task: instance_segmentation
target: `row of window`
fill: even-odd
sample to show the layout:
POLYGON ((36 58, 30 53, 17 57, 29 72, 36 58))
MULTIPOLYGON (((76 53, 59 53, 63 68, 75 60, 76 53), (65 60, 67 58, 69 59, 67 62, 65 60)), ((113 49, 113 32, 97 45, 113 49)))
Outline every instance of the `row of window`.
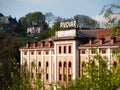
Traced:
POLYGON ((65 55, 68 52, 68 53, 72 53, 71 46, 59 46, 59 54, 62 54, 62 50, 65 55), (68 49, 67 49, 68 48, 68 49), (68 50, 68 51, 67 51, 68 50))
MULTIPOLYGON (((68 62, 68 67, 71 68, 72 66, 71 62, 68 62)), ((67 63, 65 61, 63 64, 63 67, 67 67, 67 63)), ((62 62, 59 62, 59 67, 62 67, 62 62)))
MULTIPOLYGON (((107 49, 101 49, 100 53, 105 54, 107 53, 107 49)), ((82 49, 81 52, 81 54, 86 54, 87 52, 87 50, 86 49, 82 49)), ((91 54, 95 54, 97 52, 95 50, 91 50, 91 54)))
POLYGON ((59 74, 59 81, 61 81, 62 80, 62 76, 64 81, 68 80, 67 79, 67 77, 69 81, 73 80, 72 79, 72 75, 68 75, 68 77, 67 76, 65 73, 65 75, 59 74))
MULTIPOLYGON (((41 62, 38 62, 38 67, 41 67, 41 62)), ((49 67, 49 63, 47 61, 46 63, 46 67, 49 67)), ((34 62, 31 62, 31 66, 35 65, 34 64, 34 62)))
MULTIPOLYGON (((67 46, 63 46, 63 49, 62 46, 59 46, 59 54, 62 54, 62 49, 64 54, 66 54, 68 52, 68 53, 72 53, 71 46, 68 46, 68 49, 67 49, 67 46), (68 50, 68 51, 67 51, 68 50)), ((100 50, 100 53, 105 54, 107 53, 107 49, 102 49, 100 50)), ((83 49, 81 50, 81 54, 86 54, 87 50, 86 49, 83 49)), ((95 54, 96 51, 95 50, 91 50, 91 54, 95 54)), ((46 50, 45 52, 46 55, 49 55, 49 51, 46 50)), ((30 51, 30 53, 31 55, 34 55, 34 51, 30 51)), ((39 51, 37 52, 38 55, 41 55, 41 51, 39 51)), ((24 55, 27 55, 27 51, 24 51, 24 55)), ((114 53, 114 50, 112 50, 112 53, 114 53)), ((54 52, 53 53, 54 53, 54 52)))
MULTIPOLYGON (((99 49, 100 53, 105 54, 107 53, 107 49, 105 48, 101 49, 99 49)), ((81 49, 81 54, 86 54, 87 52, 87 50, 85 49, 81 49)), ((95 54, 96 53, 96 49, 91 49, 91 54, 95 54)), ((111 49, 111 51, 110 49, 111 53, 115 53, 116 49, 111 49)))
MULTIPOLYGON (((65 61, 63 64, 63 67, 67 67, 67 63, 65 61)), ((71 62, 68 62, 68 67, 72 67, 72 66, 71 62)), ((48 67, 49 67, 49 65, 48 61, 47 61, 45 66, 48 67)), ((62 67, 62 62, 59 62, 59 67, 62 67)), ((38 66, 41 67, 41 62, 38 62, 38 66)), ((35 65, 34 64, 34 62, 31 62, 31 66, 35 65)))
MULTIPOLYGON (((117 66, 117 61, 113 61, 113 64, 112 64, 115 69, 117 66)), ((85 62, 82 62, 82 67, 85 67, 85 62)), ((95 65, 96 65, 94 60, 93 62, 92 60, 92 64, 95 65)))
MULTIPOLYGON (((49 53, 49 51, 46 50, 45 53, 47 56, 49 53)), ((33 55, 34 55, 34 51, 30 51, 30 54, 33 55)), ((37 54, 40 55, 41 55, 41 51, 38 51, 37 54)), ((27 51, 24 51, 24 55, 27 55, 27 51)))
MULTIPOLYGON (((46 80, 50 79, 49 78, 49 74, 47 72, 46 76, 46 80)), ((34 73, 31 73, 31 79, 34 79, 34 73)), ((41 78, 41 73, 38 73, 38 76, 40 80, 41 78)))

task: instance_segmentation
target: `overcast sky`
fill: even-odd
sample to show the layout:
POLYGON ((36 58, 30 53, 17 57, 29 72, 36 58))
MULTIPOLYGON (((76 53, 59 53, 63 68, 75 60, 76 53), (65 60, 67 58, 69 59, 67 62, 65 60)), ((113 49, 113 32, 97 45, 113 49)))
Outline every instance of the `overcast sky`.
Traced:
POLYGON ((78 14, 83 15, 87 15, 91 17, 95 17, 98 13, 99 14, 104 5, 107 5, 113 3, 120 3, 119 1, 120 1, 120 0, 4 0, 0 0, 0 13, 4 14, 6 16, 12 15, 10 16, 15 17, 18 19, 21 17, 26 15, 27 13, 32 12, 39 11, 43 13, 43 14, 47 12, 52 12, 55 16, 59 16, 64 18, 68 18, 73 17, 73 16, 78 14))

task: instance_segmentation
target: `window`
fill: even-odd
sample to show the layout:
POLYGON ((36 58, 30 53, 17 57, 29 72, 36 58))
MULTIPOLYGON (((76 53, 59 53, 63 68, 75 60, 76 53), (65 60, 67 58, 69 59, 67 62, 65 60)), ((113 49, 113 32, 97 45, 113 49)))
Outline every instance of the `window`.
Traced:
POLYGON ((115 60, 113 63, 113 67, 116 68, 117 64, 117 62, 115 60))
POLYGON ((27 55, 27 51, 24 51, 24 55, 27 55))
POLYGON ((95 50, 91 50, 91 54, 95 54, 95 50))
POLYGON ((49 78, 48 76, 50 75, 46 74, 46 80, 50 79, 49 78))
POLYGON ((64 53, 66 53, 66 46, 64 46, 64 53))
POLYGON ((59 46, 59 54, 61 54, 61 46, 59 46))
POLYGON ((115 54, 116 53, 116 49, 112 49, 112 53, 115 54))
POLYGON ((41 53, 41 51, 38 51, 38 55, 42 54, 41 53))
POLYGON ((68 79, 69 79, 70 82, 72 80, 72 76, 70 74, 68 79))
POLYGON ((48 61, 47 63, 46 61, 46 67, 50 66, 49 65, 48 61))
POLYGON ((63 80, 66 81, 67 77, 67 76, 68 75, 64 74, 63 80))
POLYGON ((102 49, 102 54, 105 54, 106 53, 106 49, 102 49))
POLYGON ((40 63, 39 61, 38 66, 41 67, 41 62, 40 63))
POLYGON ((38 76, 40 80, 41 78, 41 73, 38 73, 38 76))
POLYGON ((81 50, 81 53, 84 54, 85 54, 85 49, 81 50))
POLYGON ((66 67, 66 62, 64 62, 64 67, 66 67))
POLYGON ((69 53, 71 53, 71 46, 67 47, 69 48, 69 53))
POLYGON ((59 67, 62 67, 62 63, 60 61, 59 63, 59 67))
POLYGON ((33 80, 34 76, 34 73, 31 73, 31 77, 33 80))
POLYGON ((24 64, 25 68, 27 65, 27 60, 24 64))
POLYGON ((46 51, 46 54, 49 54, 49 51, 46 51))
POLYGON ((63 75, 59 74, 59 80, 62 80, 62 76, 63 75))
POLYGON ((34 62, 31 62, 31 67, 34 67, 34 62))
POLYGON ((68 64, 68 67, 71 67, 72 66, 70 61, 68 64))
POLYGON ((31 55, 34 55, 34 51, 31 51, 31 55))

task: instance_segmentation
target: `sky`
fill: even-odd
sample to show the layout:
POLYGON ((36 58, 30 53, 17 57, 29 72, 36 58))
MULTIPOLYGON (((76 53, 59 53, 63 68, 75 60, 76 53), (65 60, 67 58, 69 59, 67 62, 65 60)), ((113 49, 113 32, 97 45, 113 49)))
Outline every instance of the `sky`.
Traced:
POLYGON ((70 18, 76 15, 86 15, 92 17, 94 17, 100 13, 104 5, 108 5, 113 3, 117 3, 118 4, 120 0, 0 0, 0 13, 1 13, 6 16, 12 15, 10 16, 18 18, 17 19, 17 20, 21 17, 26 15, 27 14, 31 12, 35 12, 38 11, 43 13, 44 14, 48 12, 52 12, 53 14, 53 15, 62 17, 63 18, 70 18))

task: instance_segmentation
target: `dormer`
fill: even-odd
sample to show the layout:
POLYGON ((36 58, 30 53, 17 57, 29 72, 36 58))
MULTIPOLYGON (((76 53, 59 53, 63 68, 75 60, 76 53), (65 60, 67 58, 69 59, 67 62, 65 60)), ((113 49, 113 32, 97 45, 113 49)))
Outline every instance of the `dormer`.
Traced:
POLYGON ((112 37, 110 41, 111 46, 112 45, 116 43, 116 37, 112 37))
POLYGON ((33 48, 37 47, 37 42, 34 42, 33 47, 33 48))
POLYGON ((99 40, 101 46, 102 45, 103 45, 105 41, 105 38, 101 37, 103 38, 100 38, 100 42, 99 40))
POLYGON ((44 47, 45 45, 45 41, 42 41, 40 45, 40 47, 44 47))
POLYGON ((53 42, 54 41, 49 41, 48 43, 48 47, 51 47, 53 42))
POLYGON ((28 40, 26 43, 26 48, 29 48, 30 46, 30 42, 28 40))
POLYGON ((94 38, 90 38, 89 41, 89 45, 92 45, 94 41, 94 38))

